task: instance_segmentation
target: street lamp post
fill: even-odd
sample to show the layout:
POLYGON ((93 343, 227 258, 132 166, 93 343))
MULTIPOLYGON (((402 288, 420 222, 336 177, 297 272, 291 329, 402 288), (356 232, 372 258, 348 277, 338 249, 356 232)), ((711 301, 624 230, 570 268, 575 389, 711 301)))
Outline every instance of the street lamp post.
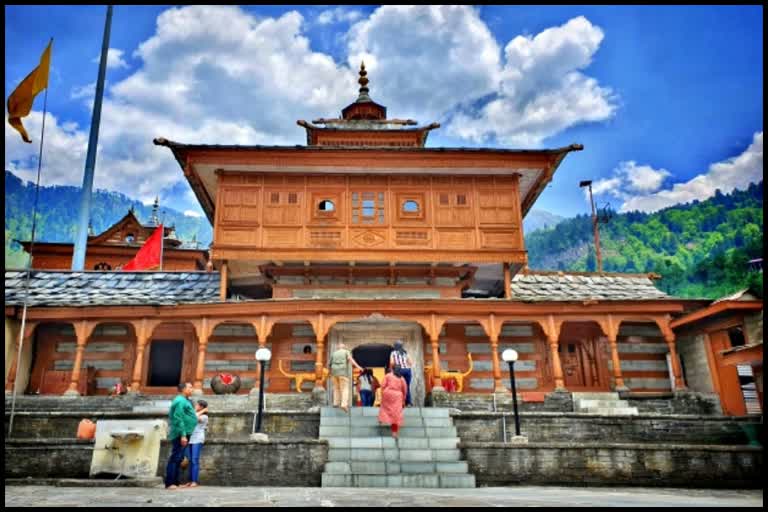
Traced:
POLYGON ((264 371, 265 363, 271 359, 271 351, 266 348, 260 348, 255 352, 255 357, 260 365, 260 379, 258 405, 258 412, 254 430, 251 437, 256 440, 266 440, 267 435, 261 433, 264 389, 264 371))
POLYGON ((515 423, 515 438, 521 438, 520 429, 517 400, 515 379, 514 372, 514 364, 518 357, 518 353, 512 349, 506 349, 502 354, 502 359, 509 364, 511 385, 511 389, 513 397, 513 404, 515 423))

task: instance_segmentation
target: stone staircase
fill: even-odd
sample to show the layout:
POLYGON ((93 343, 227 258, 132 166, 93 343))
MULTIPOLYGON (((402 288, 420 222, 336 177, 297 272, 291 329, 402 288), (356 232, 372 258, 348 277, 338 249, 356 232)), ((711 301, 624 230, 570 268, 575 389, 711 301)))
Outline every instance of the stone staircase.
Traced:
POLYGON ((617 392, 572 392, 574 408, 574 412, 589 413, 610 416, 625 416, 638 415, 638 411, 637 407, 630 407, 626 400, 620 400, 617 392))
POLYGON ((347 413, 331 407, 322 407, 321 412, 319 437, 329 441, 328 461, 322 476, 322 487, 413 487, 436 488, 475 488, 475 476, 469 473, 467 461, 460 461, 459 439, 448 410, 443 408, 405 408, 404 413, 404 423, 400 430, 398 439, 392 438, 390 427, 379 425, 377 418, 379 407, 354 407, 347 413))

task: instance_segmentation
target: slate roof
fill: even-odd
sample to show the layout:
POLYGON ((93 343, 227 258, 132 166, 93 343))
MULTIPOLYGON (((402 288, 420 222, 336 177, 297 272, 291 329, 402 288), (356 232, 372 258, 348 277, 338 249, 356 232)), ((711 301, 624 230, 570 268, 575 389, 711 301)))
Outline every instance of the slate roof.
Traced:
MULTIPOLYGON (((30 276, 28 305, 34 306, 174 305, 184 303, 206 303, 219 301, 220 276, 218 272, 96 272, 35 271, 30 276)), ((5 305, 23 305, 26 271, 5 271, 5 305)))
POLYGON ((622 300, 645 300, 676 299, 655 288, 651 279, 647 276, 636 274, 619 275, 548 273, 519 273, 513 277, 511 284, 511 299, 529 302, 560 301, 574 301, 597 300, 601 301, 622 300))

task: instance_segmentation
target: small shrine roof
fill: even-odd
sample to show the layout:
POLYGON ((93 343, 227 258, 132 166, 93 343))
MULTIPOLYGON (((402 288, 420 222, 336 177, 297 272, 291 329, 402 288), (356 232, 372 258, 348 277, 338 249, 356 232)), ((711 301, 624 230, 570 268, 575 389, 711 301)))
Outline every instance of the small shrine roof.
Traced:
MULTIPOLYGON (((60 271, 41 271, 33 270, 29 281, 29 306, 98 306, 121 305, 172 305, 186 303, 219 302, 220 277, 218 272, 106 272, 88 271, 82 272, 60 271)), ((23 305, 26 282, 26 271, 5 271, 5 305, 23 305)))
POLYGON ((590 300, 605 301, 650 300, 681 300, 666 294, 655 287, 652 280, 652 275, 644 274, 592 273, 530 272, 521 272, 514 276, 511 282, 511 299, 529 302, 560 301, 586 301, 590 300))

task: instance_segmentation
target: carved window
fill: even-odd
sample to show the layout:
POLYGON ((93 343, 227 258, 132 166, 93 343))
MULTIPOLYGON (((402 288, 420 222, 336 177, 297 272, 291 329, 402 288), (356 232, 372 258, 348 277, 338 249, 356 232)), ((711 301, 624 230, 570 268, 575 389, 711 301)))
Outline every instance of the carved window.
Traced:
POLYGON ((273 204, 279 204, 280 200, 280 196, 279 192, 272 192, 270 195, 270 203, 273 204))
POLYGON ((465 206, 467 203, 465 194, 457 194, 456 199, 456 205, 459 206, 465 206))
POLYGON ((129 244, 134 243, 135 239, 135 235, 131 233, 130 233, 125 236, 125 242, 129 244))
POLYGON ((364 192, 352 192, 352 224, 362 223, 369 224, 376 223, 378 218, 378 224, 384 224, 385 220, 384 211, 384 192, 362 191, 364 192))
POLYGON ((297 202, 297 193, 289 193, 288 196, 288 204, 296 204, 297 202))

